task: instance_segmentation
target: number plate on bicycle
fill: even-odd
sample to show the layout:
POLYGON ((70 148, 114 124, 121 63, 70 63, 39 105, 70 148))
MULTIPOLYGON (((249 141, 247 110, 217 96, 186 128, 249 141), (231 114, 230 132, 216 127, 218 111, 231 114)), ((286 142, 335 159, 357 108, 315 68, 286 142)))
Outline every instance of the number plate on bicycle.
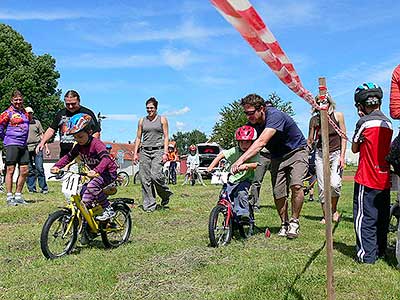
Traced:
POLYGON ((64 194, 73 195, 78 195, 80 191, 80 187, 79 183, 80 179, 80 175, 74 174, 72 174, 69 176, 63 181, 62 186, 62 191, 64 194))

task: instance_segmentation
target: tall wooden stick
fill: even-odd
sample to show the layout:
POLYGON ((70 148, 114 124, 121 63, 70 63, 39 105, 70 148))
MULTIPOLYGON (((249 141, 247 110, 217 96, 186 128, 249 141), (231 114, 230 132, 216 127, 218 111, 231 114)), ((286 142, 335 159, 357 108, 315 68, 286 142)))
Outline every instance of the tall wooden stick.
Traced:
MULTIPOLYGON (((324 186, 324 197, 325 201, 324 208, 326 228, 326 239, 327 261, 327 300, 335 300, 334 278, 333 273, 333 245, 332 222, 331 192, 331 176, 330 171, 329 148, 329 137, 328 116, 328 112, 325 108, 320 110, 322 144, 323 162, 324 186)), ((319 94, 322 105, 326 104, 326 97, 327 91, 325 78, 321 77, 319 80, 319 94)))

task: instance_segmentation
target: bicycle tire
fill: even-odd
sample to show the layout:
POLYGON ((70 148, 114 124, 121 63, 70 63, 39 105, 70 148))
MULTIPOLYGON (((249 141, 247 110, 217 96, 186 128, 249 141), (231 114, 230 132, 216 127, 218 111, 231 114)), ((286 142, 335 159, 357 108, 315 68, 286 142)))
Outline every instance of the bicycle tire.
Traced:
POLYGON ((391 205, 390 212, 389 224, 388 233, 387 240, 388 238, 388 248, 394 250, 399 264, 400 264, 400 210, 400 206, 396 203, 397 204, 391 205))
POLYGON ((125 187, 129 185, 130 179, 128 173, 124 171, 121 171, 117 173, 117 181, 118 185, 122 186, 126 186, 125 187))
POLYGON ((43 226, 40 239, 41 249, 44 256, 49 259, 53 259, 61 257, 70 253, 73 249, 77 240, 78 234, 78 222, 77 218, 73 218, 71 227, 71 212, 64 210, 59 210, 49 215, 48 219, 46 221, 43 226), (67 236, 63 237, 65 233, 65 230, 70 226, 67 236), (54 232, 52 229, 54 224, 55 225, 54 232), (61 244, 58 247, 57 244, 61 244))
POLYGON ((227 216, 228 212, 226 207, 222 205, 216 205, 212 210, 210 214, 209 221, 209 235, 210 245, 213 247, 225 246, 231 241, 233 233, 232 223, 232 219, 229 220, 229 224, 226 224, 227 220, 227 216), (223 218, 221 223, 219 218, 220 214, 223 218))
POLYGON ((119 246, 125 243, 129 240, 132 228, 132 221, 129 209, 127 209, 120 205, 116 205, 113 207, 115 212, 115 216, 106 222, 102 223, 101 228, 101 237, 104 244, 106 248, 114 248, 119 246))
POLYGON ((133 182, 135 183, 133 184, 141 184, 141 180, 139 174, 139 172, 136 172, 134 176, 133 182))

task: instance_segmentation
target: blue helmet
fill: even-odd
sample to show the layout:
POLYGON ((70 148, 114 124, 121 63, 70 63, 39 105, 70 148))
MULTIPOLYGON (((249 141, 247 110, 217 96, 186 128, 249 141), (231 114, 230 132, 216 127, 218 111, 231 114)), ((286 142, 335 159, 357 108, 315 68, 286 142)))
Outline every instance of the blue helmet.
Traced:
POLYGON ((92 129, 92 125, 93 123, 92 118, 90 115, 82 113, 78 113, 78 114, 73 115, 70 119, 67 125, 67 134, 70 135, 75 134, 84 130, 88 132, 92 129))
POLYGON ((381 100, 383 97, 383 92, 381 88, 376 84, 371 82, 367 82, 369 83, 364 83, 356 88, 354 96, 355 104, 356 106, 361 105, 372 105, 381 104, 381 100))
POLYGON ((112 149, 112 145, 110 144, 106 144, 106 149, 111 150, 112 149))

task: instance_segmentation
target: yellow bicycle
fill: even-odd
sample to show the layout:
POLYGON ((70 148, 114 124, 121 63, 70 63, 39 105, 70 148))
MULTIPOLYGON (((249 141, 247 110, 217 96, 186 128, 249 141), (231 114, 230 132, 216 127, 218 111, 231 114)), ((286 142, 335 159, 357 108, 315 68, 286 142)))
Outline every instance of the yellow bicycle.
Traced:
MULTIPOLYGON (((67 171, 62 171, 56 175, 56 179, 62 180, 62 191, 66 195, 67 205, 61 209, 51 213, 43 226, 40 239, 42 254, 49 259, 55 259, 71 253, 75 246, 79 233, 86 237, 89 241, 100 235, 103 242, 106 248, 116 247, 127 242, 130 237, 132 226, 129 204, 135 203, 132 199, 120 199, 116 201, 110 200, 112 206, 115 212, 115 216, 109 220, 103 221, 96 220, 96 216, 100 215, 103 210, 99 204, 91 209, 87 209, 81 202, 80 190, 82 185, 89 180, 85 173, 81 172, 67 171)), ((109 195, 115 194, 117 190, 115 183, 105 188, 104 192, 109 195)))

